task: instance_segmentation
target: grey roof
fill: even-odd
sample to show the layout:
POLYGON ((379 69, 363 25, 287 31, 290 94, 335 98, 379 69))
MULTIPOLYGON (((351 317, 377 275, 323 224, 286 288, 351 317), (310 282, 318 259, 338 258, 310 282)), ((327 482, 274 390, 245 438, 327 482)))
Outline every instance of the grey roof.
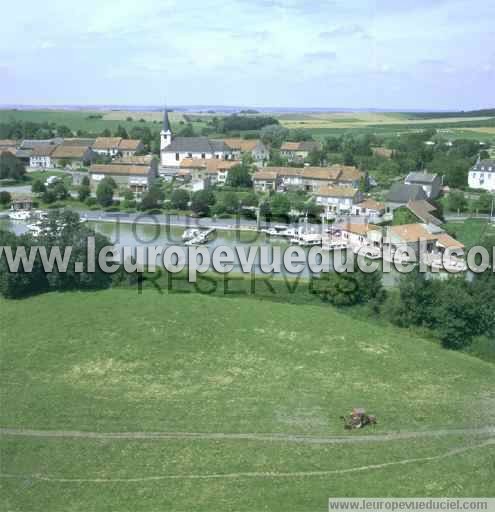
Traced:
POLYGON ((164 110, 163 127, 163 131, 171 131, 170 124, 169 120, 168 113, 167 109, 164 110))
POLYGON ((56 138, 52 139, 43 139, 45 140, 27 139, 23 140, 21 144, 20 149, 32 149, 35 147, 43 145, 57 145, 62 143, 64 139, 60 138, 56 138))
POLYGON ((438 175, 436 174, 432 174, 425 172, 411 172, 413 173, 409 173, 405 180, 406 182, 417 183, 431 184, 432 183, 437 179, 438 175))
POLYGON ((387 196, 386 201, 396 203, 406 204, 410 201, 422 200, 426 200, 427 196, 421 186, 417 185, 409 185, 398 183, 394 183, 391 188, 387 196))
POLYGON ((180 152, 203 153, 211 153, 230 150, 226 144, 222 141, 219 142, 211 140, 206 137, 175 137, 169 146, 164 149, 165 152, 180 152))
POLYGON ((481 160, 477 162, 476 163, 471 170, 471 171, 484 172, 495 172, 495 159, 484 159, 486 160, 481 160))
POLYGON ((210 143, 214 151, 218 151, 216 152, 222 151, 226 152, 231 151, 231 149, 224 141, 220 140, 210 140, 210 143))
POLYGON ((32 154, 32 149, 17 149, 16 152, 16 157, 19 158, 29 158, 32 154))

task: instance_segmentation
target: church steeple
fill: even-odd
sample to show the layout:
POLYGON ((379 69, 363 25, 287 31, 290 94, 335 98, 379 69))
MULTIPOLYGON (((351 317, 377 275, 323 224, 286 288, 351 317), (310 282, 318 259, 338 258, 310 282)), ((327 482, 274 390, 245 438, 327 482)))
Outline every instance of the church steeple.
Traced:
POLYGON ((160 133, 160 147, 161 151, 167 148, 172 142, 172 133, 169 120, 168 114, 168 110, 165 108, 164 112, 163 123, 162 129, 160 133))
POLYGON ((169 120, 168 115, 168 111, 165 107, 163 121, 163 131, 165 132, 169 131, 171 132, 169 120))

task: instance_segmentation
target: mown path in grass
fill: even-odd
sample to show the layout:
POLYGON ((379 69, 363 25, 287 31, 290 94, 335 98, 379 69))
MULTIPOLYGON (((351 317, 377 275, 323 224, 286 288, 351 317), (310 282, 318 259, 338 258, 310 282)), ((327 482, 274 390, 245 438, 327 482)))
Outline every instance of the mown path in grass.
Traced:
POLYGON ((247 433, 207 433, 185 432, 93 432, 58 430, 44 430, 0 428, 0 435, 8 435, 24 437, 101 439, 124 440, 135 440, 139 439, 152 440, 181 439, 218 440, 249 440, 273 442, 291 442, 321 444, 341 444, 361 442, 380 442, 419 438, 441 437, 457 435, 470 435, 474 436, 495 435, 495 425, 479 428, 450 429, 404 432, 396 432, 362 435, 349 434, 348 436, 313 436, 275 433, 277 434, 247 433))
POLYGON ((495 444, 495 439, 491 439, 479 444, 452 449, 439 455, 424 457, 403 459, 401 460, 376 464, 340 469, 311 471, 285 472, 247 472, 225 473, 199 474, 175 475, 160 475, 145 477, 115 478, 60 478, 47 476, 38 474, 32 475, 17 475, 0 473, 0 478, 29 478, 42 481, 65 483, 104 483, 127 482, 139 482, 163 480, 191 480, 226 479, 249 478, 297 478, 314 476, 318 477, 373 470, 378 470, 392 466, 435 461, 455 456, 472 450, 484 448, 495 444))

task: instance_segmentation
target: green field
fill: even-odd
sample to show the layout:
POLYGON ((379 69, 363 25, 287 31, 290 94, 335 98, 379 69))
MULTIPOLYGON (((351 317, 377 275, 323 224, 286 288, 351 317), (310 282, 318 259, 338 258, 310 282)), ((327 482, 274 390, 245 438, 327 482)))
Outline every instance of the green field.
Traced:
POLYGON ((495 366, 466 355, 443 350, 435 343, 369 320, 355 318, 324 305, 293 305, 250 299, 213 297, 197 294, 160 294, 154 290, 117 289, 94 293, 53 293, 20 301, 0 301, 1 427, 16 430, 2 435, 0 447, 2 498, 5 510, 34 511, 269 510, 324 511, 329 496, 491 496, 495 463, 494 430, 474 433, 464 429, 484 429, 495 424, 495 366), (344 433, 339 417, 354 406, 363 406, 378 416, 378 425, 361 433, 344 433), (21 430, 53 431, 49 436, 26 432, 21 430), (109 432, 128 433, 120 438, 104 437, 109 432))
MULTIPOLYGON (((149 126, 152 130, 160 131, 162 115, 159 113, 153 116, 146 116, 141 113, 119 112, 99 112, 82 110, 80 111, 58 110, 0 110, 0 123, 15 121, 43 123, 54 123, 58 125, 65 125, 75 132, 79 129, 93 133, 100 133, 106 129, 114 132, 119 125, 124 127, 128 130, 135 126, 149 126), (101 115, 101 118, 91 118, 95 115, 101 115), (132 117, 133 121, 126 121, 127 117, 132 117), (142 118, 146 120, 143 122, 138 120, 142 118)), ((170 119, 172 126, 177 125, 182 120, 182 116, 178 114, 171 114, 170 119)))
MULTIPOLYGON (((415 114, 366 112, 351 112, 349 113, 303 113, 267 114, 278 118, 282 125, 292 129, 301 128, 309 131, 315 138, 322 139, 328 136, 337 136, 347 132, 358 134, 376 134, 387 137, 412 131, 430 128, 438 129, 443 136, 450 140, 465 138, 489 142, 495 142, 495 127, 493 123, 495 118, 487 116, 457 117, 451 116, 424 119, 415 114)), ((12 120, 38 122, 49 122, 67 126, 74 131, 83 130, 100 134, 105 128, 114 132, 119 125, 123 126, 128 130, 135 126, 148 126, 158 132, 162 117, 162 112, 140 112, 121 110, 100 111, 74 110, 9 110, 0 110, 0 123, 12 120), (90 117, 95 115, 102 115, 98 120, 90 117)), ((214 115, 210 114, 192 114, 192 125, 197 133, 207 126, 207 121, 214 115)), ((183 113, 172 111, 169 115, 173 130, 178 131, 186 121, 183 113)))
POLYGON ((495 236, 495 224, 491 223, 486 220, 476 219, 469 219, 461 222, 454 222, 456 221, 449 222, 445 225, 445 229, 463 243, 468 248, 481 244, 485 236, 495 236))

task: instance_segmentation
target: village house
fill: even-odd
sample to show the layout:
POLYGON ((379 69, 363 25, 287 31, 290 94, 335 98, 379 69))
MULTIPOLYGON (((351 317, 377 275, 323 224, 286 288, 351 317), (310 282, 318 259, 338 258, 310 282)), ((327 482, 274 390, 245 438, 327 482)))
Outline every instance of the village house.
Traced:
POLYGON ((34 168, 48 169, 54 167, 54 163, 51 155, 55 152, 56 146, 48 144, 44 145, 36 146, 32 148, 31 153, 29 159, 29 167, 34 168))
POLYGON ((302 190, 308 192, 314 192, 325 186, 333 186, 354 188, 358 188, 362 178, 366 175, 354 167, 336 164, 329 167, 316 167, 306 166, 301 168, 287 167, 270 167, 257 172, 253 178, 254 186, 258 191, 267 189, 284 191, 289 190, 302 190), (269 184, 265 181, 267 176, 269 184), (272 173, 274 174, 265 174, 265 172, 272 173))
POLYGON ((95 138, 83 138, 79 137, 75 138, 71 137, 72 138, 64 138, 62 143, 66 146, 78 146, 89 147, 91 148, 94 144, 96 140, 95 138))
POLYGON ((442 179, 439 175, 435 174, 430 174, 426 170, 423 172, 413 172, 409 174, 405 179, 405 185, 419 185, 424 191, 428 199, 436 199, 440 194, 442 186, 442 179))
POLYGON ((221 186, 225 185, 228 175, 230 169, 235 166, 241 164, 241 162, 236 160, 199 159, 187 158, 181 161, 181 169, 189 171, 191 179, 194 182, 201 180, 205 180, 205 187, 217 184, 217 185, 221 186))
POLYGON ((127 156, 132 156, 144 150, 144 146, 140 140, 136 139, 124 139, 120 137, 98 137, 92 146, 93 151, 100 155, 114 157, 118 155, 127 156))
POLYGON ((12 139, 0 139, 0 153, 5 152, 9 152, 14 155, 16 154, 17 148, 17 141, 12 139))
POLYGON ((173 135, 170 124, 167 109, 164 114, 163 126, 160 135, 160 142, 161 164, 160 174, 164 173, 170 168, 179 168, 182 162, 185 158, 200 159, 232 159, 233 153, 231 149, 223 141, 213 140, 206 137, 177 137, 173 135))
POLYGON ((42 139, 38 140, 34 139, 26 139, 22 141, 16 151, 15 155, 19 159, 24 163, 29 166, 30 164, 30 158, 33 152, 34 148, 37 148, 41 146, 51 146, 55 147, 63 142, 63 138, 54 138, 52 139, 42 139))
POLYGON ((154 181, 156 177, 156 164, 142 165, 133 165, 118 163, 110 164, 92 164, 89 170, 90 184, 92 190, 96 190, 97 186, 105 177, 109 177, 113 179, 119 189, 122 191, 129 189, 137 195, 147 191, 154 181))
POLYGON ((10 205, 10 209, 14 211, 21 210, 31 210, 33 207, 33 200, 32 196, 25 195, 13 193, 10 205))
POLYGON ((320 150, 321 146, 319 142, 313 141, 302 141, 300 142, 287 142, 283 143, 280 149, 280 155, 285 158, 291 163, 303 163, 308 157, 312 150, 320 150))
POLYGON ((98 154, 104 156, 108 156, 113 157, 117 155, 119 151, 119 145, 122 139, 119 137, 98 137, 92 147, 93 151, 98 154))
POLYGON ((141 140, 135 139, 122 139, 119 144, 118 149, 118 153, 125 157, 129 157, 141 152, 144 150, 144 146, 141 140))
POLYGON ((258 139, 229 138, 222 141, 232 150, 232 158, 239 161, 244 154, 249 154, 255 163, 262 166, 270 157, 270 153, 269 148, 258 139))
POLYGON ((406 205, 411 201, 426 200, 427 196, 423 188, 417 184, 411 185, 399 183, 394 183, 386 197, 385 205, 387 214, 393 214, 394 210, 406 205))
POLYGON ((476 163, 470 170, 468 177, 468 187, 475 189, 482 189, 491 192, 495 192, 495 159, 487 159, 481 160, 479 157, 476 163))
POLYGON ((92 151, 90 147, 72 145, 68 145, 64 143, 56 147, 51 155, 51 159, 54 165, 58 167, 63 167, 78 168, 90 165, 96 159, 96 154, 92 151))
POLYGON ((438 226, 442 224, 442 221, 433 214, 437 209, 435 206, 431 205, 428 201, 424 200, 419 200, 417 201, 409 201, 405 207, 411 213, 419 220, 417 221, 427 224, 436 225, 438 226))
POLYGON ((273 168, 266 168, 262 170, 257 172, 253 176, 253 186, 255 191, 264 193, 271 191, 275 191, 277 187, 278 176, 277 171, 269 170, 273 168))
POLYGON ((353 206, 362 200, 362 193, 356 189, 348 187, 326 186, 313 193, 316 203, 324 208, 325 219, 330 220, 340 215, 347 215, 351 213, 353 206))
POLYGON ((366 217, 368 219, 372 222, 376 222, 382 219, 385 212, 385 207, 384 203, 376 201, 373 199, 369 198, 353 206, 352 211, 353 215, 366 217))

